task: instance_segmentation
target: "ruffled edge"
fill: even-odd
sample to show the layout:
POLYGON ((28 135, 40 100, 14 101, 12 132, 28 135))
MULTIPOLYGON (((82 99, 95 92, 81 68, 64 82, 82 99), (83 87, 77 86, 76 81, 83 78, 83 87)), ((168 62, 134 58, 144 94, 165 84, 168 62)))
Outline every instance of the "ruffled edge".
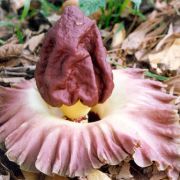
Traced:
POLYGON ((178 179, 180 168, 180 126, 174 106, 170 103, 175 97, 162 92, 164 85, 158 82, 144 79, 142 70, 132 69, 128 70, 113 70, 115 87, 111 96, 107 101, 92 108, 92 111, 99 114, 102 120, 92 123, 82 124, 71 122, 64 120, 62 114, 57 114, 59 109, 49 107, 41 98, 35 86, 34 81, 26 81, 18 85, 14 88, 0 88, 0 142, 5 142, 7 150, 7 155, 9 159, 17 163, 25 170, 36 171, 40 171, 48 175, 56 174, 70 177, 87 175, 90 170, 100 168, 103 164, 117 165, 129 155, 133 155, 134 160, 139 166, 144 167, 149 166, 154 160, 157 164, 160 171, 167 169, 169 177, 173 179, 178 179))

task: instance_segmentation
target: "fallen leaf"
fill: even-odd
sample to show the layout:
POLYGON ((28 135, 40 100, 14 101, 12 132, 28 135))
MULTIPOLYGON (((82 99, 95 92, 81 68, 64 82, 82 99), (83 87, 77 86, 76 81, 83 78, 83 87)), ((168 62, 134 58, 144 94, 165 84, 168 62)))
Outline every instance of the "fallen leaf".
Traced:
POLYGON ((18 44, 19 41, 16 35, 14 35, 6 41, 6 45, 13 44, 18 44))
POLYGON ((98 170, 94 170, 87 175, 87 180, 111 180, 106 174, 98 170))
POLYGON ((159 172, 158 174, 154 175, 149 179, 151 180, 168 180, 167 175, 163 172, 159 172))
MULTIPOLYGON (((36 64, 39 59, 38 53, 37 51, 37 56, 35 52, 31 53, 29 50, 25 49, 24 49, 20 57, 21 57, 21 61, 23 59, 28 61, 34 64, 36 64)), ((23 65, 23 62, 22 63, 23 65)))
POLYGON ((31 52, 34 52, 37 47, 41 44, 44 37, 44 33, 40 34, 36 36, 34 36, 26 42, 25 47, 26 49, 28 47, 31 52))
POLYGON ((134 179, 131 173, 130 172, 130 164, 125 162, 122 166, 120 171, 118 175, 116 177, 117 180, 124 180, 122 179, 127 180, 134 179))
POLYGON ((173 77, 163 83, 167 84, 168 88, 167 86, 167 89, 173 92, 174 94, 179 95, 180 95, 180 75, 176 75, 178 76, 173 77))
POLYGON ((122 162, 120 165, 112 166, 111 165, 108 169, 109 173, 113 176, 117 176, 119 174, 121 167, 122 162))
POLYGON ((18 66, 19 65, 21 61, 20 62, 20 58, 14 58, 16 57, 12 58, 8 60, 3 61, 1 62, 0 60, 0 68, 5 67, 11 67, 18 66))
POLYGON ((163 47, 168 46, 168 44, 172 44, 172 43, 176 38, 180 37, 180 22, 179 18, 176 17, 173 21, 174 22, 170 24, 169 27, 167 34, 159 41, 155 48, 156 51, 162 50, 163 47))
POLYGON ((172 0, 170 3, 170 4, 176 11, 179 16, 180 14, 179 10, 180 6, 180 1, 178 0, 172 0))
POLYGON ((19 1, 15 0, 10 0, 10 5, 14 12, 15 11, 16 11, 22 7, 23 7, 26 0, 17 0, 19 1))
POLYGON ((154 46, 154 41, 156 41, 157 36, 158 36, 163 33, 166 28, 166 23, 162 23, 164 18, 162 17, 158 18, 150 19, 143 23, 134 31, 130 34, 128 36, 124 41, 122 44, 122 49, 126 51, 131 54, 140 49, 143 47, 148 46, 149 48, 152 46, 154 46), (158 28, 155 28, 156 27, 158 28))
POLYGON ((39 174, 25 171, 22 171, 23 175, 25 179, 26 180, 39 180, 39 174))
POLYGON ((108 63, 110 63, 112 67, 119 68, 121 68, 125 62, 125 57, 124 57, 121 49, 119 48, 120 49, 115 49, 108 51, 107 59, 108 63))
POLYGON ((148 58, 152 67, 156 69, 160 63, 161 64, 166 65, 167 69, 172 70, 177 70, 180 66, 180 38, 176 38, 173 43, 170 47, 166 47, 165 49, 159 52, 151 54, 148 55, 148 58))
POLYGON ((51 15, 47 17, 48 21, 53 25, 60 19, 60 15, 58 15, 54 13, 54 14, 51 15))
POLYGON ((9 173, 7 168, 2 164, 1 163, 0 161, 0 180, 10 180, 10 173, 9 173))
POLYGON ((172 36, 177 38, 177 34, 179 30, 178 26, 179 22, 179 16, 178 16, 176 11, 173 7, 169 5, 167 11, 163 12, 158 12, 154 10, 148 17, 148 19, 144 22, 139 25, 133 32, 129 34, 122 44, 122 48, 125 52, 127 54, 131 54, 129 55, 135 54, 136 60, 141 61, 147 62, 148 64, 148 55, 150 52, 151 54, 153 49, 157 49, 165 43, 162 41, 168 40, 172 36), (167 35, 165 34, 168 30, 168 29, 169 25, 170 26, 169 30, 173 31, 169 31, 167 35), (159 45, 157 47, 158 42, 161 41, 159 45), (173 16, 173 21, 170 17, 173 16), (171 22, 171 26, 170 25, 171 22))
POLYGON ((0 39, 6 40, 7 39, 12 36, 13 32, 13 30, 7 27, 0 27, 0 39))
POLYGON ((153 173, 151 174, 153 174, 151 178, 149 179, 152 180, 168 180, 167 175, 168 174, 164 171, 158 171, 156 166, 154 164, 153 169, 153 173))
POLYGON ((21 55, 23 49, 23 45, 19 44, 6 44, 8 45, 4 45, 0 47, 0 60, 8 60, 8 59, 13 57, 17 57, 21 55))
POLYGON ((120 47, 120 46, 124 40, 126 35, 126 32, 122 24, 120 23, 116 23, 113 28, 112 32, 113 34, 112 43, 111 45, 112 49, 120 47))
POLYGON ((160 0, 156 0, 155 5, 156 8, 160 10, 163 10, 168 8, 168 6, 167 2, 160 0))

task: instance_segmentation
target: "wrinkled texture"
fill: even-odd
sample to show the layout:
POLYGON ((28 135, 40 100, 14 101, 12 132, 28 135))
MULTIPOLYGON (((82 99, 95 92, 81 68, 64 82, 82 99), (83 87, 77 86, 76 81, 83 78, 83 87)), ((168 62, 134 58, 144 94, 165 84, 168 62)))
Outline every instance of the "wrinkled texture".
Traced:
POLYGON ((95 105, 98 103, 102 103, 111 95, 113 87, 112 73, 110 65, 106 61, 106 51, 103 45, 100 34, 96 25, 95 22, 84 16, 78 7, 70 6, 65 8, 64 12, 59 20, 49 31, 46 35, 41 51, 40 60, 37 65, 36 76, 35 74, 38 89, 39 89, 41 95, 47 103, 53 106, 61 106, 62 104, 69 105, 74 105, 79 99, 84 105, 91 106, 95 105))
POLYGON ((34 81, 26 81, 16 86, 16 88, 0 88, 0 142, 5 142, 8 158, 17 163, 25 170, 40 171, 48 175, 56 174, 70 176, 85 176, 94 168, 98 168, 105 164, 115 165, 120 163, 129 155, 133 155, 134 160, 139 166, 144 167, 149 166, 154 160, 157 164, 159 170, 168 170, 168 175, 175 180, 177 179, 180 171, 180 127, 174 105, 170 104, 174 97, 162 92, 163 85, 159 82, 144 79, 142 75, 144 71, 136 69, 129 69, 125 70, 113 70, 114 80, 115 87, 111 96, 104 104, 100 104, 92 108, 92 111, 96 113, 100 116, 101 120, 96 122, 86 124, 73 122, 63 119, 63 115, 58 108, 51 107, 45 103, 38 92, 34 81))

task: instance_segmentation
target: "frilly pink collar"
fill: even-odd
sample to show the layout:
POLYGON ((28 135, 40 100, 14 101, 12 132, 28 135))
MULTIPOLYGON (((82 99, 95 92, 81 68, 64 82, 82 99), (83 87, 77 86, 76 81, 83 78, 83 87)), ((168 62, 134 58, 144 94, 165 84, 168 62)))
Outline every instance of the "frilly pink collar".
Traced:
POLYGON ((128 69, 126 70, 114 70, 113 73, 115 86, 112 94, 106 102, 92 107, 91 111, 98 114, 101 120, 93 123, 78 123, 65 120, 62 113, 58 108, 51 107, 44 102, 36 88, 34 80, 30 81, 25 81, 12 88, 8 88, 0 87, 0 142, 6 144, 8 158, 20 165, 22 169, 30 171, 40 171, 48 175, 56 174, 73 177, 76 176, 83 176, 93 169, 99 168, 105 164, 109 164, 113 165, 118 164, 125 159, 128 155, 132 155, 135 161, 139 166, 144 167, 151 165, 155 161, 159 170, 167 170, 169 177, 175 180, 178 179, 180 170, 180 127, 175 108, 170 102, 175 98, 163 92, 163 84, 155 81, 144 79, 142 70, 136 69, 128 69))

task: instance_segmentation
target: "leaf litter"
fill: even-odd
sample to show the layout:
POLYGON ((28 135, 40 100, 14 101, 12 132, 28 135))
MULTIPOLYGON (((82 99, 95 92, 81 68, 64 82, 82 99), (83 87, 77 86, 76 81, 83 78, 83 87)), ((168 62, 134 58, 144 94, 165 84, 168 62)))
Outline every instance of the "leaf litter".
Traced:
MULTIPOLYGON (((180 14, 180 2, 177 0, 172 0, 168 3, 160 0, 156 0, 154 7, 151 11, 146 14, 146 21, 141 20, 137 20, 137 16, 129 17, 129 13, 125 18, 125 22, 131 18, 131 25, 125 24, 122 29, 122 22, 114 24, 113 26, 109 28, 101 29, 102 37, 108 52, 107 61, 111 64, 113 68, 140 67, 148 70, 144 72, 147 77, 164 82, 167 86, 167 90, 168 92, 177 96, 175 103, 180 113, 180 28, 180 22, 179 18, 180 14)), ((25 28, 29 31, 25 33, 24 41, 21 45, 11 28, 6 27, 0 27, 0 39, 2 39, 0 49, 0 85, 7 86, 11 86, 24 79, 30 79, 34 77, 35 66, 39 58, 39 52, 45 33, 52 24, 59 18, 59 14, 51 14, 47 17, 48 25, 40 21, 39 28, 35 31, 27 26, 28 22, 25 23, 25 28)), ((94 172, 88 177, 77 177, 72 180, 107 180, 111 179, 114 180, 154 180, 167 179, 167 175, 165 171, 159 172, 154 165, 144 168, 139 167, 129 158, 129 159, 116 166, 112 166, 108 165, 94 172)), ((10 163, 7 159, 5 164, 0 161, 0 179, 4 180, 15 179, 26 179, 31 180, 35 179, 56 180, 65 180, 70 178, 49 177, 42 175, 35 176, 30 174, 18 175, 15 172, 14 168, 10 169, 8 165, 10 163)), ((18 2, 14 1, 10 5, 14 12, 16 12, 25 5, 23 0, 18 2), (15 2, 15 6, 11 5, 15 2)), ((6 20, 6 12, 0 8, 1 15, 0 18, 6 20)), ((77 1, 68 1, 64 5, 71 4, 78 5, 77 1)), ((92 17, 97 21, 100 17, 99 12, 92 17)), ((1 159, 6 157, 1 151, 1 159)))

